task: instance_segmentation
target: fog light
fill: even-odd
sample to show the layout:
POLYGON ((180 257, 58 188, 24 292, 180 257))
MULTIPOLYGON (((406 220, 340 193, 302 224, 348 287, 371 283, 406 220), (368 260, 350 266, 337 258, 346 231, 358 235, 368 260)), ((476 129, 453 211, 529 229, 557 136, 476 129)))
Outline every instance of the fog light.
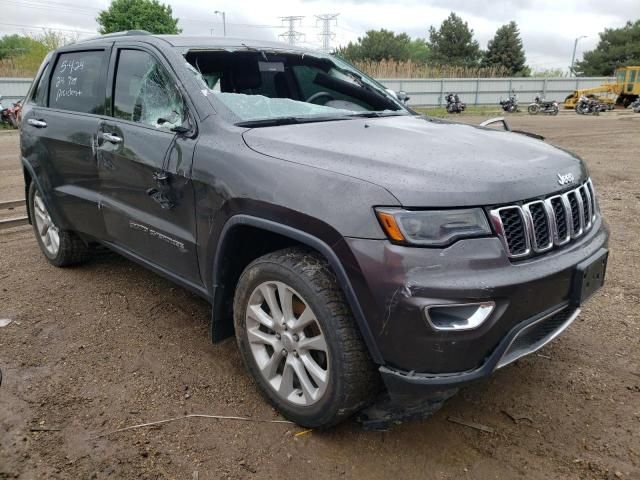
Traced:
POLYGON ((484 323, 489 317, 495 308, 495 302, 491 301, 486 302, 458 304, 430 305, 425 308, 425 316, 430 326, 439 331, 460 331, 476 329, 484 323))

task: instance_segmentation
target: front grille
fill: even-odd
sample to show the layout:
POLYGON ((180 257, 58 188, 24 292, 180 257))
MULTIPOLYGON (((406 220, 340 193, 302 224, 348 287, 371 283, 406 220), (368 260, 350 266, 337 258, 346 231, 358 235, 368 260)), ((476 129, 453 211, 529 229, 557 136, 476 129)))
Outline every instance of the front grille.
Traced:
POLYGON ((565 329, 578 314, 579 310, 567 307, 556 313, 537 321, 526 327, 518 333, 503 355, 498 365, 498 368, 512 362, 521 357, 537 350, 549 342, 565 329))
POLYGON ((531 255, 545 252, 555 247, 561 246, 581 236, 590 229, 595 218, 596 207, 593 186, 590 179, 582 185, 577 188, 561 194, 519 205, 513 205, 500 207, 490 210, 490 214, 494 228, 502 241, 509 256, 514 259, 524 258, 531 255))

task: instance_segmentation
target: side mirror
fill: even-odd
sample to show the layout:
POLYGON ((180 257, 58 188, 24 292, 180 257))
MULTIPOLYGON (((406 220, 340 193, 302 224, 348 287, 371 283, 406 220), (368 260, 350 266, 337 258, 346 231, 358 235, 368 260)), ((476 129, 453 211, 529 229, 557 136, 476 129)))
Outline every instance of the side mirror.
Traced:
POLYGON ((410 99, 410 98, 405 91, 399 91, 397 92, 396 93, 396 97, 397 97, 399 101, 406 105, 410 99))

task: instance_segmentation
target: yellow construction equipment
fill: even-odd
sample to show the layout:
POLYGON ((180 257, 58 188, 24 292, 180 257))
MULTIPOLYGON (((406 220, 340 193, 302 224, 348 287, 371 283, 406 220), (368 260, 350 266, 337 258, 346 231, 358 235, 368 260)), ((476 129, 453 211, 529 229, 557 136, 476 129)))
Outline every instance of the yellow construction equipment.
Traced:
POLYGON ((601 103, 623 105, 625 108, 640 96, 640 66, 619 67, 615 73, 615 83, 608 82, 602 85, 595 87, 577 90, 568 95, 564 102, 564 108, 568 108, 573 109, 581 96, 583 95, 594 98, 600 101, 601 103))

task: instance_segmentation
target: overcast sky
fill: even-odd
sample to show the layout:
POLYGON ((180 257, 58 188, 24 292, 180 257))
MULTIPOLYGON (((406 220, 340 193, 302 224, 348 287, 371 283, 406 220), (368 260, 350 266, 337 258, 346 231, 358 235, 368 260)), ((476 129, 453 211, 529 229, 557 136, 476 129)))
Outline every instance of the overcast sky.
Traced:
MULTIPOLYGON (((305 34, 305 45, 320 47, 319 26, 314 15, 339 12, 336 25, 331 28, 336 33, 331 45, 341 45, 355 39, 367 30, 385 28, 398 32, 406 32, 412 36, 426 37, 429 26, 439 26, 452 10, 469 23, 483 49, 499 26, 514 19, 520 27, 528 62, 535 70, 568 67, 575 37, 586 35, 578 44, 578 59, 583 51, 593 48, 598 40, 598 33, 607 27, 620 27, 627 21, 640 18, 640 0, 405 0, 401 1, 379 0, 281 0, 276 2, 264 0, 224 0, 220 1, 160 0, 171 5, 185 35, 212 35, 222 35, 222 16, 213 14, 214 10, 226 11, 227 35, 264 39, 277 39, 285 30, 280 17, 290 15, 304 16, 297 30, 305 34)), ((16 33, 36 33, 45 27, 88 36, 97 29, 95 18, 99 10, 108 7, 109 0, 0 0, 3 6, 0 21, 0 35, 16 33)))

